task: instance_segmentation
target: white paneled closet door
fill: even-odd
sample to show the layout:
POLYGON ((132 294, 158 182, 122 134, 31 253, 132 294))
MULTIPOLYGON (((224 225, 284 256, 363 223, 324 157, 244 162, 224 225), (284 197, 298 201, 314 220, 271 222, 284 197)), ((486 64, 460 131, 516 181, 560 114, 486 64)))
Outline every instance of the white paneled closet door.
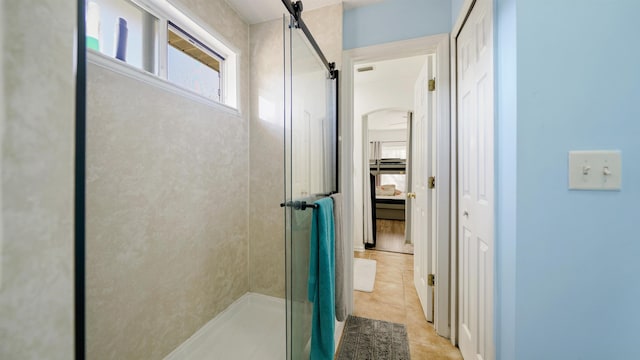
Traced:
POLYGON ((495 356, 493 335, 494 211, 494 159, 493 60, 493 41, 492 2, 488 0, 477 0, 457 39, 458 117, 458 194, 459 204, 458 211, 459 237, 458 241, 459 301, 459 346, 465 360, 493 360, 495 356))

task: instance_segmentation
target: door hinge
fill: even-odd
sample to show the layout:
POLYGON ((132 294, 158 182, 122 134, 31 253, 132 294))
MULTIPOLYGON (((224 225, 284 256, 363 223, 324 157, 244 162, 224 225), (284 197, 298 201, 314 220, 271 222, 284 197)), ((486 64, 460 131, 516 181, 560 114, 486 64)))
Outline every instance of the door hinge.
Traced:
POLYGON ((434 189, 436 184, 436 181, 435 176, 430 176, 428 180, 428 188, 430 189, 434 189))
POLYGON ((433 274, 428 274, 427 281, 428 286, 435 286, 435 275, 433 274))
POLYGON ((435 78, 428 80, 428 90, 431 91, 435 91, 436 87, 436 82, 435 78))

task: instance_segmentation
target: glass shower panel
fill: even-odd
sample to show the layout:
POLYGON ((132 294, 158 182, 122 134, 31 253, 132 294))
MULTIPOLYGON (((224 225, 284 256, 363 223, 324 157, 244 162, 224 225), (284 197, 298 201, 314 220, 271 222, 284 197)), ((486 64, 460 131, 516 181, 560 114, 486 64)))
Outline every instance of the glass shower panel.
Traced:
POLYGON ((292 156, 292 198, 303 198, 325 193, 331 190, 332 185, 327 183, 325 171, 328 167, 327 151, 329 147, 327 129, 332 121, 328 115, 328 108, 327 70, 320 61, 300 30, 294 29, 292 33, 292 81, 291 122, 292 156))
MULTIPOLYGON (((284 20, 285 92, 285 184, 286 201, 294 203, 304 202, 310 203, 336 190, 336 160, 335 81, 329 79, 328 72, 301 30, 289 26, 290 22, 288 15, 284 20)), ((287 280, 287 360, 309 359, 312 313, 313 306, 307 299, 307 281, 309 270, 309 244, 312 214, 312 209, 298 206, 287 206, 285 219, 287 280)))

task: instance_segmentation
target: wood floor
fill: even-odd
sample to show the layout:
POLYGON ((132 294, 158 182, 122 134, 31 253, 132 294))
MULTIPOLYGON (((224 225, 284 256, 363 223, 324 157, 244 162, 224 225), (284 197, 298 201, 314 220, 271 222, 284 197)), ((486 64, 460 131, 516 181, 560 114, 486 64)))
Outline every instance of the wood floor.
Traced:
POLYGON ((376 260, 377 264, 377 269, 373 292, 369 293, 354 290, 354 298, 355 302, 354 315, 362 317, 406 324, 412 360, 463 360, 460 351, 451 344, 450 340, 437 335, 431 323, 426 321, 416 290, 413 284, 413 255, 367 250, 363 252, 355 252, 354 257, 376 260))
POLYGON ((414 250, 413 244, 405 244, 405 221, 397 220, 376 219, 376 230, 377 234, 376 239, 376 245, 373 250, 389 251, 409 254, 413 254, 414 250))

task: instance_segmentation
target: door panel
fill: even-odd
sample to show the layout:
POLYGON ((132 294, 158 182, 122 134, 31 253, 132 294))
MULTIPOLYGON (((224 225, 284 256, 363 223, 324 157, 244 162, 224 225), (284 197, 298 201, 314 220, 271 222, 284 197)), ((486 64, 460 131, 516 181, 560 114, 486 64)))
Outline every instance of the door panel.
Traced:
POLYGON ((460 302, 459 327, 460 331, 459 346, 465 359, 483 359, 492 360, 495 356, 493 341, 493 231, 494 211, 493 176, 494 170, 493 153, 493 80, 492 5, 490 0, 478 0, 457 39, 458 85, 458 148, 459 204, 458 208, 459 232, 459 294, 460 302))
POLYGON ((292 167, 294 172, 292 176, 293 184, 293 198, 303 198, 309 196, 310 192, 310 181, 311 177, 310 164, 310 137, 311 117, 308 111, 303 111, 304 107, 300 107, 298 103, 294 107, 295 112, 302 114, 296 117, 297 121, 295 127, 291 126, 294 133, 292 137, 292 148, 296 150, 292 152, 292 164, 296 165, 292 167))
POLYGON ((421 180, 425 175, 425 159, 423 150, 424 146, 425 111, 424 109, 426 102, 424 98, 426 89, 426 63, 415 83, 414 92, 414 106, 413 127, 411 143, 412 167, 411 188, 415 198, 410 200, 412 220, 411 233, 411 237, 414 244, 414 284, 420 298, 425 315, 431 312, 426 301, 428 297, 426 280, 421 275, 424 271, 425 245, 424 237, 427 232, 427 223, 423 221, 423 208, 422 203, 423 193, 421 180))
POLYGON ((434 319, 434 287, 428 285, 428 274, 435 274, 436 254, 434 241, 436 232, 435 195, 433 189, 429 189, 429 177, 435 176, 436 155, 435 102, 435 92, 428 91, 428 80, 434 77, 435 67, 434 55, 429 55, 425 64, 416 82, 414 92, 414 102, 415 128, 413 140, 413 161, 412 188, 416 198, 412 200, 414 255, 414 281, 426 319, 432 323, 434 319))

